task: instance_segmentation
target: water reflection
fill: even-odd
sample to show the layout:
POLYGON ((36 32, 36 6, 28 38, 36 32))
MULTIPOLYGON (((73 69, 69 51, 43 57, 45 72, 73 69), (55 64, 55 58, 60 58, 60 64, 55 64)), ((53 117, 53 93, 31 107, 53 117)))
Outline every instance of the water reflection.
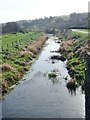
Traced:
POLYGON ((68 87, 69 94, 72 95, 76 95, 76 88, 70 89, 68 87))
POLYGON ((53 85, 58 84, 59 83, 59 79, 55 78, 51 78, 53 79, 50 79, 53 85))

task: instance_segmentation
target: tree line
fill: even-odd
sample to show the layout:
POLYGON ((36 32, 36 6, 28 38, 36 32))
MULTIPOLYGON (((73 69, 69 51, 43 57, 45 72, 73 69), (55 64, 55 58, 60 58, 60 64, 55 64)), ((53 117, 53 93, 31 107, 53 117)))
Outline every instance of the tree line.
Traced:
POLYGON ((75 28, 78 29, 76 28, 83 29, 90 28, 90 25, 88 24, 89 22, 88 23, 90 16, 89 18, 90 14, 90 13, 72 13, 72 14, 64 16, 58 16, 54 17, 50 16, 48 19, 48 17, 32 20, 23 20, 16 22, 10 22, 3 24, 2 25, 2 31, 3 35, 5 33, 10 33, 23 32, 27 30, 31 30, 35 31, 33 30, 48 32, 46 31, 50 31, 50 33, 55 32, 52 30, 61 29, 75 28))

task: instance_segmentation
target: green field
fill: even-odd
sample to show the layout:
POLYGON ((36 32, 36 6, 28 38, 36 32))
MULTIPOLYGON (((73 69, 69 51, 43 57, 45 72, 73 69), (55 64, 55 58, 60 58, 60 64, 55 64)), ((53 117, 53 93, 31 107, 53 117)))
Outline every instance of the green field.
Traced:
POLYGON ((35 38, 36 40, 36 38, 38 34, 39 33, 30 32, 26 32, 28 33, 20 33, 12 34, 8 34, 2 35, 2 45, 3 49, 6 49, 8 47, 9 48, 10 46, 10 48, 17 44, 19 44, 19 43, 23 45, 28 44, 28 42, 30 42, 34 40, 35 38))
POLYGON ((77 30, 88 32, 90 32, 90 29, 79 29, 77 30))
POLYGON ((71 32, 72 36, 83 38, 87 38, 85 37, 89 36, 85 33, 77 31, 73 31, 71 32))

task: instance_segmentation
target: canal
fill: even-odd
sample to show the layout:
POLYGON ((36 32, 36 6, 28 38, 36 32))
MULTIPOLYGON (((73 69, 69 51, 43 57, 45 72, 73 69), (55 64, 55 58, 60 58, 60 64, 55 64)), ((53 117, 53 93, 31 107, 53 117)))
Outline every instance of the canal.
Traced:
POLYGON ((51 56, 56 55, 60 56, 60 53, 54 52, 57 51, 59 49, 60 45, 60 43, 57 43, 55 39, 56 38, 51 35, 49 35, 49 38, 46 42, 42 50, 42 51, 37 59, 31 66, 29 71, 28 71, 24 77, 27 80, 23 81, 20 81, 20 84, 17 85, 14 90, 13 90, 7 95, 6 95, 4 100, 2 100, 2 112, 3 118, 84 118, 85 116, 85 95, 83 94, 82 93, 80 88, 76 88, 78 89, 74 92, 73 93, 69 91, 68 90, 66 86, 67 81, 71 79, 66 68, 66 62, 67 61, 63 62, 60 60, 50 60, 51 56), (53 79, 48 77, 48 74, 54 72, 57 76, 57 77, 53 79), (67 77, 67 80, 65 80, 65 77, 67 77))

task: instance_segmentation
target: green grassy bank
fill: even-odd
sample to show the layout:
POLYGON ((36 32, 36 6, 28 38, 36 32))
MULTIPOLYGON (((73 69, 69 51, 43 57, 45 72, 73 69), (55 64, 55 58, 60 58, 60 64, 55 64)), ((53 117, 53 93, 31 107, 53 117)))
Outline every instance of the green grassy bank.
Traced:
POLYGON ((61 35, 63 39, 62 43, 61 43, 59 51, 67 58, 67 66, 68 72, 70 75, 73 81, 76 82, 77 86, 81 86, 82 90, 84 90, 85 73, 85 58, 87 49, 89 49, 88 46, 88 36, 87 34, 75 31, 68 30, 68 31, 65 32, 65 31, 59 34, 59 36, 61 35))

